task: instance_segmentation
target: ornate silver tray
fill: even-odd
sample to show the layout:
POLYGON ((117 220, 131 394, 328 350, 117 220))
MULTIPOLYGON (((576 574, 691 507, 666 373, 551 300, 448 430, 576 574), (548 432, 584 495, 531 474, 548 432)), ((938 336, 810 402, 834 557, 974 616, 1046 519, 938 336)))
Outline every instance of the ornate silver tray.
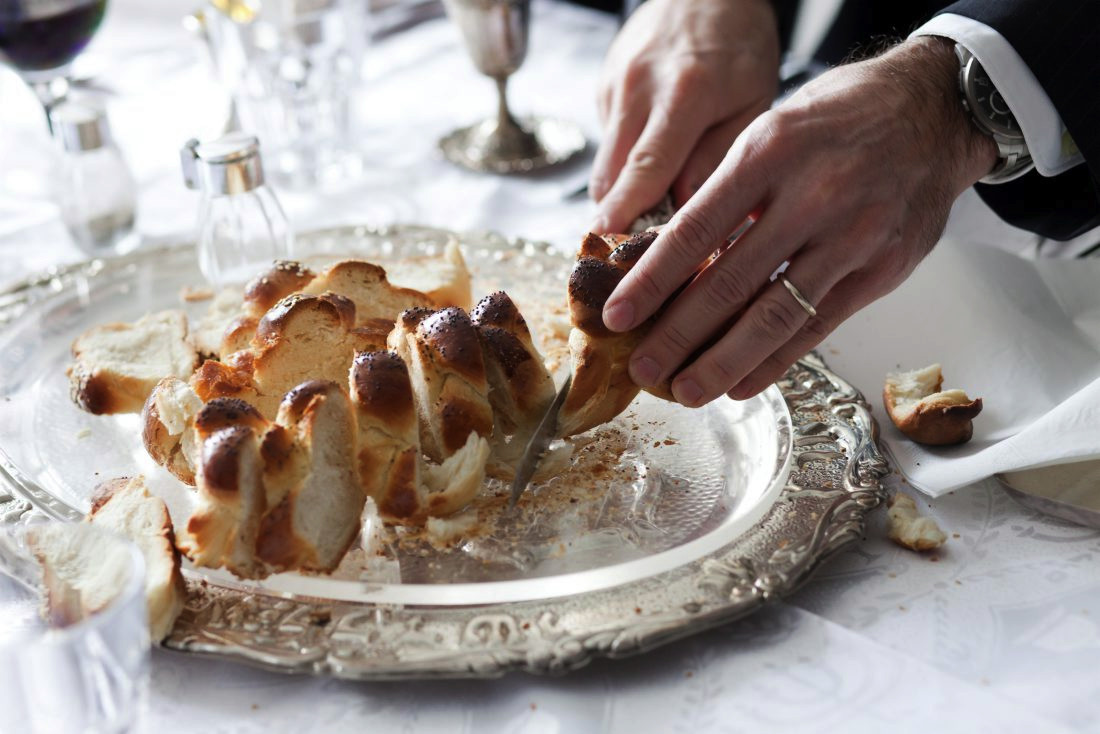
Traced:
MULTIPOLYGON (((362 679, 500 675, 507 671, 560 672, 581 666, 598 655, 621 658, 739 617, 796 589, 826 557, 861 538, 866 514, 881 502, 887 465, 875 445, 877 428, 861 395, 812 353, 794 365, 777 385, 749 402, 719 401, 696 412, 644 397, 619 419, 576 444, 570 470, 528 492, 514 514, 500 512, 505 487, 490 483, 476 512, 479 529, 451 548, 434 546, 412 534, 388 533, 381 565, 357 550, 332 577, 281 574, 261 582, 240 582, 223 572, 187 568, 189 603, 165 645, 177 650, 238 660, 270 669, 362 679)), ((191 247, 185 244, 59 268, 0 294, 0 522, 28 522, 43 516, 74 520, 82 518, 92 486, 111 476, 141 472, 167 501, 178 526, 188 516, 190 493, 143 455, 135 416, 91 417, 69 403, 64 371, 72 338, 95 323, 136 318, 149 310, 180 306, 197 316, 206 304, 180 303, 180 287, 201 283, 191 247)), ((299 235, 300 258, 318 261, 349 253, 381 261, 437 251, 451 236, 461 241, 474 277, 475 296, 506 287, 524 312, 551 361, 562 353, 560 303, 571 261, 541 244, 486 234, 458 234, 426 227, 403 226, 390 228, 344 227, 299 235)))

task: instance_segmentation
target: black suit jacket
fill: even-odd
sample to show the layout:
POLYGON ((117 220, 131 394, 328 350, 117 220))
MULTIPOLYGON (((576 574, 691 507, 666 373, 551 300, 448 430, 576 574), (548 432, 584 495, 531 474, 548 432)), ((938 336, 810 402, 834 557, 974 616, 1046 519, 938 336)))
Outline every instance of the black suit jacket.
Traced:
MULTIPOLYGON (((1034 171, 1012 182, 993 186, 977 184, 976 191, 1002 218, 1014 225, 1054 239, 1069 239, 1100 225, 1100 54, 1100 0, 960 0, 944 7, 944 0, 910 0, 906 2, 885 2, 881 0, 846 0, 816 56, 827 64, 840 63, 878 40, 903 37, 934 15, 949 12, 978 20, 999 32, 1024 60, 1050 98, 1085 159, 1085 163, 1055 177, 1043 177, 1034 171)), ((797 0, 775 0, 778 15, 792 18, 797 8, 797 0)))
MULTIPOLYGON (((1100 225, 1100 27, 1100 0, 959 0, 945 7, 946 0, 846 0, 816 55, 826 64, 838 64, 886 41, 902 38, 934 15, 947 11, 977 20, 995 29, 1013 46, 1043 86, 1086 161, 1056 177, 1044 177, 1033 171, 1014 181, 994 186, 977 184, 978 193, 1005 221, 1053 239, 1069 239, 1100 225)), ((783 40, 787 40, 800 0, 773 0, 783 40)), ((620 4, 621 0, 595 0, 593 4, 620 4)))

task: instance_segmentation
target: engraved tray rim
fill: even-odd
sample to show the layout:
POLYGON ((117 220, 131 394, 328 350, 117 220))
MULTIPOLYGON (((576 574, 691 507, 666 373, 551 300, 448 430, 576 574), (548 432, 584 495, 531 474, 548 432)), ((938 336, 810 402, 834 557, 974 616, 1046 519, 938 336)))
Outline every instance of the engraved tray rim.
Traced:
MULTIPOLYGON (((778 383, 793 424, 792 458, 787 480, 777 500, 751 529, 722 548, 676 568, 616 587, 562 597, 478 606, 426 607, 289 598, 216 586, 204 580, 188 579, 188 604, 164 645, 171 649, 246 663, 273 671, 366 680, 450 677, 495 677, 512 670, 556 674, 580 667, 597 657, 616 658, 636 654, 735 619, 795 591, 826 558, 861 539, 866 515, 885 500, 882 479, 890 469, 877 444, 878 428, 862 395, 813 352, 795 363, 778 383)), ((79 281, 128 267, 132 263, 179 247, 186 242, 140 250, 118 258, 90 260, 49 269, 0 291, 0 331, 34 302, 79 281)), ((82 514, 25 478, 0 446, 0 524, 77 518, 82 514)), ((457 236, 461 242, 505 250, 524 250, 561 255, 548 244, 486 232, 462 233, 420 225, 346 225, 302 232, 299 236, 457 236)))

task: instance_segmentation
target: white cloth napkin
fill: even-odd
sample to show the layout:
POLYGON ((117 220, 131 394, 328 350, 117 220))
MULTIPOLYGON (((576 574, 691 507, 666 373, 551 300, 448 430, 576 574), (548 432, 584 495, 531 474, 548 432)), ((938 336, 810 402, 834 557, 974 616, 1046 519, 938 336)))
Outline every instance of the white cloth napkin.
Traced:
POLYGON ((869 398, 881 428, 882 443, 910 484, 935 497, 999 472, 1100 457, 1100 260, 1028 260, 978 244, 945 238, 904 285, 848 320, 821 347, 822 356, 840 374, 852 382, 869 398), (880 397, 887 372, 914 369, 936 362, 942 363, 945 389, 958 387, 984 400, 984 409, 975 421, 973 439, 960 447, 921 447, 905 438, 887 418, 880 397))

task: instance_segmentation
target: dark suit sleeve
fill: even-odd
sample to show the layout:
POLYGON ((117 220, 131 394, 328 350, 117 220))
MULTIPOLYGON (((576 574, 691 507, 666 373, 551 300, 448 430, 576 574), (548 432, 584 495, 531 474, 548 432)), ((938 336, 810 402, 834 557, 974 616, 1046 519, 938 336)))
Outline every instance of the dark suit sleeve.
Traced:
POLYGON ((1005 221, 1054 239, 1070 239, 1100 225, 1100 54, 1100 0, 959 0, 941 11, 969 17, 993 28, 1010 43, 1034 74, 1054 105, 1067 129, 1083 155, 1085 163, 1057 176, 1045 178, 1034 171, 1012 182, 993 186, 978 184, 975 190, 1005 221))

